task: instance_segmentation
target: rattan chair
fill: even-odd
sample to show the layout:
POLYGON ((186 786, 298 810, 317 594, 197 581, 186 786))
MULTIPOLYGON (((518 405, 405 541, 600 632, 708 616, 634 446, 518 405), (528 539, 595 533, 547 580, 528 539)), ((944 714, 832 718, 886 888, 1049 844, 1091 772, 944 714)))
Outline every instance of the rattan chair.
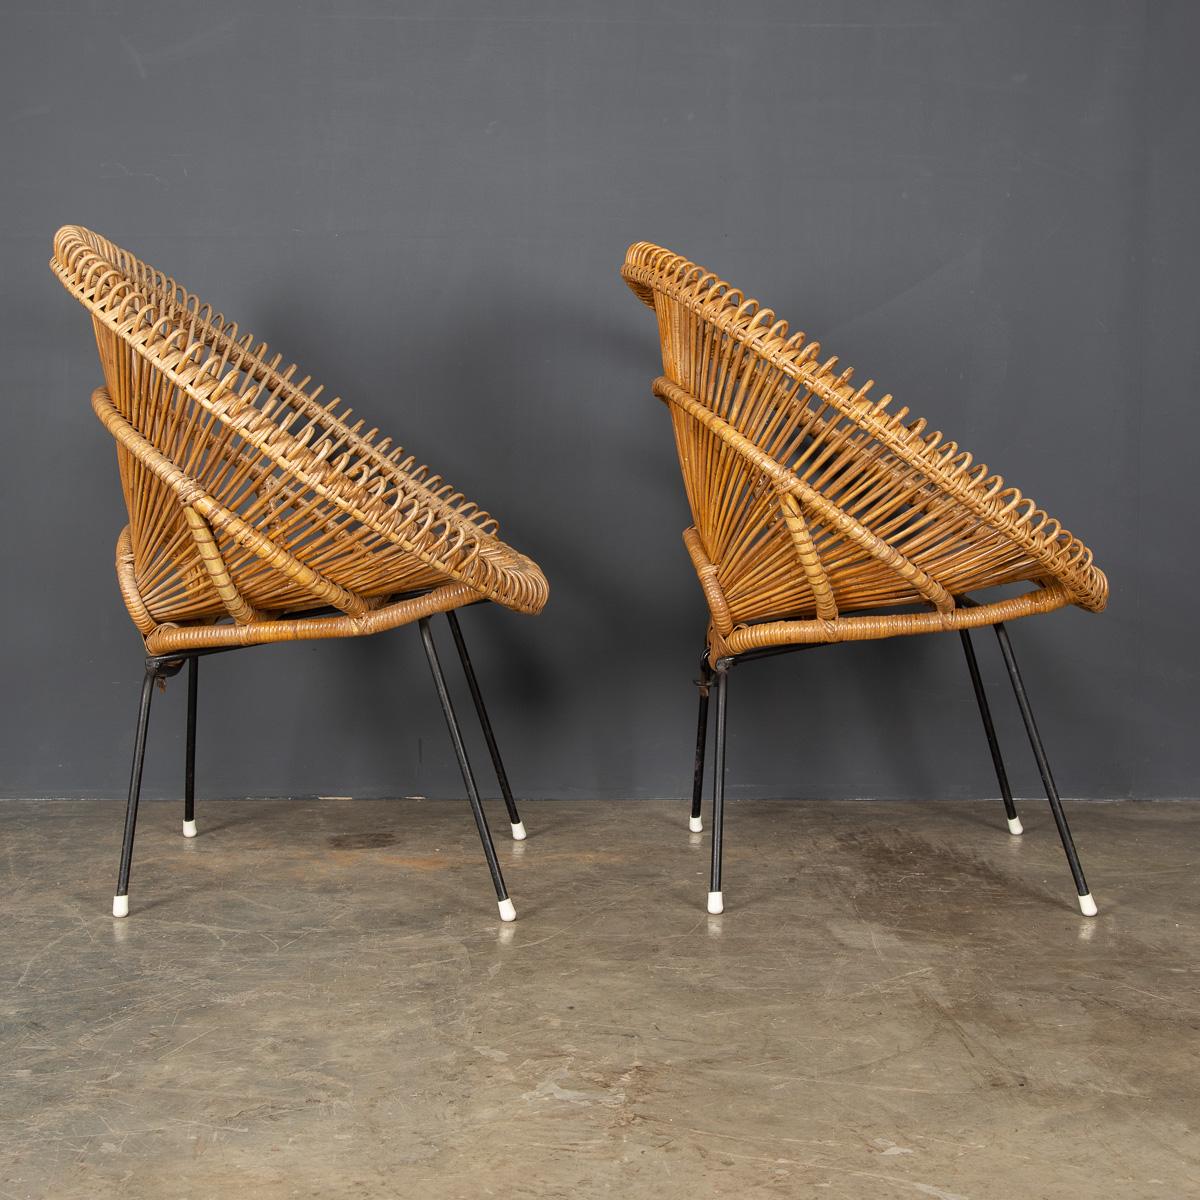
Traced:
POLYGON ((871 399, 872 381, 856 389, 835 357, 821 361, 819 345, 716 276, 659 246, 640 242, 629 248, 621 274, 634 293, 657 314, 664 369, 652 388, 670 411, 683 478, 694 521, 683 537, 710 610, 703 662, 690 829, 700 832, 709 692, 716 691, 716 741, 709 913, 723 912, 722 851, 727 675, 733 665, 763 656, 840 642, 949 631, 960 635, 1012 835, 1022 833, 971 641, 970 628, 994 627, 1085 916, 1096 914, 1004 623, 1070 605, 1100 612, 1106 604, 1107 582, 1086 546, 954 442, 890 406, 891 396, 871 399), (1018 595, 978 602, 967 593, 1028 582, 1035 586, 1018 595))
POLYGON ((195 837, 194 774, 198 658, 209 653, 282 641, 354 637, 417 622, 504 920, 515 919, 434 643, 429 618, 446 614, 517 840, 525 836, 454 610, 486 599, 527 614, 539 612, 547 597, 547 583, 536 564, 497 539, 497 522, 361 420, 354 422, 340 400, 320 401, 321 388, 172 280, 94 232, 67 225, 56 234, 51 269, 92 316, 105 382, 92 396, 93 409, 114 438, 129 521, 116 542, 116 569, 120 591, 147 652, 113 914, 125 917, 146 734, 154 684, 189 667, 183 834, 195 837))

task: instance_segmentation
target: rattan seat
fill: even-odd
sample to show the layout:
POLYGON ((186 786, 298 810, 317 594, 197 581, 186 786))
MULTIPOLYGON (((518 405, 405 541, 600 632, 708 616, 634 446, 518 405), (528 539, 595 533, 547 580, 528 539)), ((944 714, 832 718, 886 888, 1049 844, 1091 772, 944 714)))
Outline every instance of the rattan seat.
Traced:
POLYGON ((539 612, 548 587, 538 566, 498 539, 496 521, 362 420, 354 421, 339 399, 320 404, 321 389, 254 339, 166 276, 89 230, 66 226, 56 235, 52 270, 92 315, 107 385, 93 395, 93 408, 120 446, 118 458, 131 518, 118 543, 118 575, 126 604, 151 653, 302 638, 350 636, 381 631, 474 599, 488 599, 523 612, 539 612), (279 616, 321 608, 339 609, 340 615, 281 621, 279 616), (420 590, 420 598, 394 599, 420 590))

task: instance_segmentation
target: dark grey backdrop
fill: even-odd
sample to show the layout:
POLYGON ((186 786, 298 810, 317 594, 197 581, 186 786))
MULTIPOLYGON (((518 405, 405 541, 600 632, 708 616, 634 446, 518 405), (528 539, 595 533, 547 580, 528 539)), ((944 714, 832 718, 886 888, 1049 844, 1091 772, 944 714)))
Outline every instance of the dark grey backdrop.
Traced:
MULTIPOLYGON (((687 521, 664 412, 648 391, 658 363, 654 323, 617 277, 629 241, 655 239, 725 274, 969 446, 1089 540, 1114 586, 1106 615, 1067 611, 1013 627, 1065 794, 1098 797, 1196 795, 1196 396, 1197 6, 1186 3, 627 2, 94 3, 4 5, 2 48, 4 505, 2 794, 115 796, 124 790, 141 649, 115 590, 111 549, 123 520, 110 442, 87 405, 99 375, 86 317, 45 268, 56 226, 82 222, 129 246, 264 336, 502 517, 504 535, 545 564, 553 595, 541 619, 479 608, 464 614, 519 793, 562 798, 680 796, 688 787, 702 603, 679 538, 687 521)), ((995 794, 956 638, 929 638, 842 647, 737 670, 730 685, 733 795, 952 797, 995 794)), ((254 650, 203 663, 201 794, 453 795, 461 792, 414 631, 364 641, 254 650)), ((178 791, 183 711, 177 682, 153 713, 147 791, 178 791)), ((1008 696, 997 694, 1020 791, 1036 782, 1008 696)), ((985 670, 1000 683, 994 639, 981 640, 985 670)))

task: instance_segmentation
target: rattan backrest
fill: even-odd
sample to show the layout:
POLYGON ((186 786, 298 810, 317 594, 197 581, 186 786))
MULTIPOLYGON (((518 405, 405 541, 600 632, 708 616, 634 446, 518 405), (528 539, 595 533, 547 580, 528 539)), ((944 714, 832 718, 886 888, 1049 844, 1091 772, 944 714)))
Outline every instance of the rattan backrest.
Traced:
POLYGON ((545 602, 546 583, 534 564, 496 538, 497 522, 373 428, 365 430, 338 398, 323 404, 319 386, 168 277, 92 231, 68 225, 56 234, 51 267, 64 285, 92 314, 108 394, 96 397, 96 410, 118 440, 118 457, 128 510, 138 594, 157 621, 218 615, 230 607, 203 552, 212 541, 236 593, 255 609, 280 611, 330 603, 350 613, 365 611, 376 597, 453 580, 509 607, 535 612, 545 602))
POLYGON ((709 600, 728 606, 720 627, 781 614, 828 616, 855 609, 924 602, 945 610, 962 590, 1028 580, 1062 585, 1077 604, 1097 611, 1105 605, 1108 583, 1085 545, 958 445, 890 406, 891 395, 871 399, 872 383, 851 387, 851 370, 820 356, 820 346, 710 272, 660 247, 640 242, 630 247, 621 273, 633 291, 657 313, 665 375, 654 387, 671 409, 683 477, 703 552, 716 569, 709 600))

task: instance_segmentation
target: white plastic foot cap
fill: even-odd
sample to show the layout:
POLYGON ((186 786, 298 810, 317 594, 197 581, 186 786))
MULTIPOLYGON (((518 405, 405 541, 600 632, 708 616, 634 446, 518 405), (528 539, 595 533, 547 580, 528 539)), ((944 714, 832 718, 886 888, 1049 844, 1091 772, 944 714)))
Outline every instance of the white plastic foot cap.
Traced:
POLYGON ((699 833, 703 831, 703 823, 701 817, 689 817, 689 830, 694 833, 699 833))
POLYGON ((721 914, 724 908, 723 899, 723 891, 708 892, 707 905, 707 910, 709 914, 716 915, 721 914))
POLYGON ((193 838, 197 836, 197 825, 195 820, 184 820, 182 824, 183 826, 183 836, 186 838, 193 838))
POLYGON ((1097 906, 1090 892, 1079 896, 1079 904, 1082 914, 1089 917, 1097 916, 1098 910, 1097 906))
POLYGON ((113 903, 113 916, 119 918, 127 917, 129 912, 129 900, 128 895, 120 895, 114 896, 113 903))
POLYGON ((517 841, 522 841, 526 839, 527 834, 522 820, 511 824, 512 838, 517 841))
POLYGON ((500 916, 502 921, 507 922, 513 922, 516 918, 516 912, 514 904, 511 899, 507 898, 498 902, 500 916))
POLYGON ((1010 834, 1015 836, 1023 834, 1023 826, 1019 817, 1007 818, 1007 823, 1010 834))

